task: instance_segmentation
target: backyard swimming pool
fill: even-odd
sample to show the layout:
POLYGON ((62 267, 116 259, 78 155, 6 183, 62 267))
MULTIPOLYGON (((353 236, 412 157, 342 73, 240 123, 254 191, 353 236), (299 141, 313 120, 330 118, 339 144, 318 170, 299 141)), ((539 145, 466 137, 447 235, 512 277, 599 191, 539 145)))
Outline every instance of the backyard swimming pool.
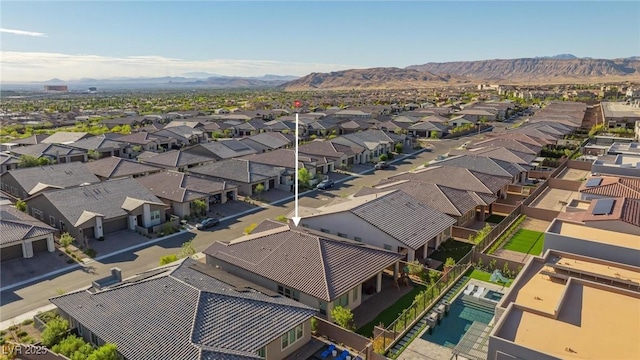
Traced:
MULTIPOLYGON (((445 347, 454 348, 462 338, 473 322, 480 322, 488 325, 494 316, 496 303, 488 300, 466 295, 461 295, 452 303, 448 316, 444 317, 440 325, 438 325, 433 329, 432 333, 426 332, 421 336, 421 339, 438 344, 445 347)), ((495 293, 501 296, 503 294, 495 293)))
POLYGON ((489 300, 492 301, 499 302, 502 298, 504 294, 495 291, 489 290, 484 296, 484 298, 489 300))

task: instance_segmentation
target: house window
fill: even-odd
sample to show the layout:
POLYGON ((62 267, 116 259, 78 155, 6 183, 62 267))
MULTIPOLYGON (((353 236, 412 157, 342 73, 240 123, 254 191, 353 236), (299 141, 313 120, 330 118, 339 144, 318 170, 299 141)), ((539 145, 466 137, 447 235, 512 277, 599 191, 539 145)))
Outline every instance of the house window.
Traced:
POLYGON ((266 348, 264 347, 261 348, 257 350, 259 351, 256 352, 258 356, 263 357, 261 358, 266 358, 266 348))
POLYGON ((335 305, 344 307, 348 306, 349 302, 349 293, 346 293, 335 301, 335 305))
POLYGON ((304 333, 302 324, 300 324, 283 335, 281 336, 281 340, 282 350, 292 345, 297 341, 302 338, 304 333))
POLYGON ((319 310, 322 315, 326 315, 327 313, 327 303, 323 301, 319 300, 318 302, 318 306, 319 310))
POLYGON ((362 238, 358 237, 354 237, 354 240, 360 242, 362 242, 362 238))
POLYGON ((158 210, 156 210, 151 212, 151 221, 158 220, 156 219, 160 219, 160 211, 158 210))
POLYGON ((352 290, 353 294, 352 293, 352 298, 354 302, 358 300, 358 289, 359 291, 358 287, 357 287, 352 290))
POLYGON ((338 232, 337 234, 339 237, 348 238, 348 235, 343 233, 338 232))
POLYGON ((326 229, 322 229, 323 228, 319 229, 322 231, 320 232, 326 233, 330 233, 330 230, 326 229))
POLYGON ((286 287, 282 285, 278 285, 278 293, 284 296, 295 300, 298 301, 300 300, 300 292, 296 290, 286 287))
POLYGON ((55 218, 56 217, 50 216, 50 225, 54 227, 55 227, 56 223, 55 218))
POLYGON ((384 244, 383 246, 385 250, 393 251, 392 250, 392 246, 387 244, 384 244))
POLYGON ((92 332, 90 337, 91 339, 91 343, 95 344, 93 345, 98 345, 98 340, 97 336, 93 333, 92 332))
POLYGON ((32 215, 37 218, 41 220, 44 220, 44 216, 42 211, 34 208, 32 208, 32 215))

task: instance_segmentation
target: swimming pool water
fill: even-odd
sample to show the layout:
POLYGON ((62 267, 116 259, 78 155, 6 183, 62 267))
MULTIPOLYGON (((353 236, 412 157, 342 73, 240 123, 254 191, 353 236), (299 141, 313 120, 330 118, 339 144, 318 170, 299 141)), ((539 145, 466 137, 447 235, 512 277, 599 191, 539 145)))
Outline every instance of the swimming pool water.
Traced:
POLYGON ((433 333, 426 332, 420 337, 424 340, 428 341, 451 348, 455 347, 475 320, 488 325, 494 316, 495 309, 487 301, 487 306, 477 306, 471 303, 465 303, 462 299, 462 297, 458 297, 451 305, 450 311, 448 315, 442 319, 442 322, 433 329, 433 333))
POLYGON ((498 302, 499 301, 502 299, 503 295, 502 293, 490 290, 485 294, 484 298, 494 301, 498 302))

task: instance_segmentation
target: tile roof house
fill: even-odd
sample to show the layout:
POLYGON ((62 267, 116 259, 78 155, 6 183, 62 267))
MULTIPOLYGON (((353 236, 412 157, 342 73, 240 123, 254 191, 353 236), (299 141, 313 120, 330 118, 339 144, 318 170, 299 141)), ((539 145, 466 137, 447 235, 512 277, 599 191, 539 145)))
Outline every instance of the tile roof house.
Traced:
POLYGON ((640 178, 605 176, 592 176, 585 181, 580 187, 579 190, 582 200, 588 200, 600 198, 616 198, 623 197, 633 199, 640 199, 640 178))
POLYGON ((348 146, 359 146, 365 148, 367 151, 364 155, 363 163, 374 161, 382 154, 385 154, 394 151, 395 144, 400 144, 405 147, 411 142, 405 135, 399 135, 392 133, 388 133, 381 130, 367 130, 365 131, 342 135, 330 140, 332 142, 348 146))
POLYGON ((87 138, 67 144, 69 147, 90 151, 96 152, 100 158, 112 156, 121 156, 128 152, 124 150, 130 146, 124 143, 108 139, 104 136, 93 136, 88 138, 87 138))
MULTIPOLYGON (((593 199, 586 210, 570 212, 561 212, 558 219, 582 223, 590 227, 630 234, 634 234, 640 236, 640 200, 621 197, 616 198, 607 198, 593 199)), ((640 237, 637 244, 640 248, 640 237)))
POLYGON ((505 161, 519 164, 523 166, 531 166, 531 165, 537 157, 537 154, 533 154, 529 152, 523 152, 502 147, 486 147, 463 151, 459 151, 453 150, 449 153, 452 155, 457 155, 469 153, 469 154, 488 157, 505 161))
POLYGON ((511 177, 495 176, 460 167, 444 166, 431 166, 426 168, 421 169, 392 176, 388 180, 408 180, 413 182, 442 185, 461 190, 472 191, 479 193, 490 194, 499 197, 506 197, 507 193, 507 188, 511 181, 511 177))
POLYGON ((310 319, 317 313, 315 309, 262 289, 237 277, 191 259, 187 259, 169 266, 148 271, 123 281, 116 276, 117 283, 98 289, 93 287, 49 299, 82 337, 96 345, 108 342, 117 344, 118 353, 126 360, 148 360, 169 359, 192 360, 247 360, 256 359, 279 360, 284 359, 307 343, 311 337, 310 319))
POLYGON ((465 190, 460 190, 441 185, 420 183, 404 180, 389 182, 384 181, 380 184, 373 187, 364 187, 354 194, 354 197, 364 196, 376 193, 383 193, 392 190, 401 190, 422 203, 432 208, 450 216, 456 219, 456 226, 464 226, 471 223, 477 219, 481 221, 484 220, 482 216, 488 209, 488 215, 492 215, 492 209, 491 205, 497 200, 497 196, 465 190))
POLYGON ((16 169, 0 175, 0 181, 3 191, 20 199, 25 199, 38 193, 44 191, 100 182, 99 178, 95 176, 85 163, 73 162, 75 163, 59 164, 16 169))
POLYGON ((58 163, 81 162, 86 162, 88 159, 88 155, 86 150, 74 148, 66 145, 40 143, 42 144, 31 145, 9 149, 10 153, 19 157, 23 155, 30 156, 37 158, 47 158, 51 161, 58 163))
POLYGON ((407 128, 408 133, 416 137, 435 137, 440 138, 443 134, 447 133, 448 126, 443 123, 435 122, 424 121, 420 121, 413 124, 407 128))
POLYGON ((244 159, 230 159, 188 169, 187 173, 220 181, 227 181, 232 184, 238 186, 238 193, 245 196, 252 196, 260 183, 263 187, 265 192, 272 188, 279 188, 289 192, 293 181, 292 178, 293 174, 287 171, 285 168, 258 163, 244 159))
POLYGON ((303 154, 312 157, 320 157, 329 159, 334 163, 334 167, 348 166, 354 164, 363 164, 363 154, 365 150, 363 147, 356 145, 349 146, 329 141, 313 141, 297 147, 299 154, 303 154))
POLYGON ((20 159, 17 157, 7 152, 0 152, 0 175, 3 174, 8 171, 11 170, 17 169, 20 163, 20 159))
MULTIPOLYGON (((253 162, 272 166, 285 168, 291 172, 295 171, 296 163, 295 165, 296 155, 294 149, 279 149, 269 152, 244 156, 241 158, 253 162)), ((307 168, 313 177, 316 173, 317 168, 321 164, 327 165, 325 160, 319 157, 302 155, 298 154, 298 168, 307 168)), ((327 172, 325 167, 324 171, 317 171, 322 173, 327 172)))
POLYGON ((374 282, 378 293, 381 289, 382 273, 384 269, 398 264, 402 256, 398 254, 346 239, 340 239, 310 231, 293 230, 287 223, 278 227, 244 236, 229 243, 216 242, 204 251, 207 263, 307 305, 320 309, 320 313, 330 319, 331 309, 338 304, 351 310, 359 306, 363 297, 363 292, 368 291, 369 283, 374 282))
POLYGON ((5 261, 16 258, 29 258, 33 257, 35 253, 47 251, 52 253, 55 249, 54 236, 56 229, 22 212, 11 206, 2 206, 0 209, 0 260, 5 261))
POLYGON ((159 172, 164 170, 163 168, 142 163, 133 160, 116 157, 106 157, 98 160, 85 163, 86 167, 101 180, 106 180, 127 177, 131 177, 135 178, 159 172))
MULTIPOLYGON (((124 178, 94 184, 58 190, 53 190, 40 193, 26 200, 31 215, 54 226, 61 232, 68 232, 80 242, 84 241, 87 245, 89 239, 99 239, 115 232, 127 229, 147 233, 154 232, 160 229, 160 225, 166 222, 165 213, 166 205, 152 193, 134 179, 124 178)), ((118 241, 115 236, 112 241, 118 241)))
POLYGON ((531 154, 539 154, 542 149, 542 146, 531 144, 525 143, 518 140, 502 137, 494 137, 472 143, 466 147, 470 150, 472 149, 490 147, 503 147, 508 149, 531 154))
POLYGON ((496 176, 511 177, 514 183, 527 181, 529 168, 518 164, 488 157, 466 154, 462 155, 448 157, 443 160, 433 163, 434 165, 460 167, 496 176))
POLYGON ((225 182, 221 182, 205 178, 188 175, 184 173, 171 171, 164 171, 136 179, 139 183, 148 189, 161 200, 171 207, 172 214, 182 218, 196 213, 197 209, 193 201, 200 200, 205 202, 205 211, 209 212, 209 204, 224 203, 228 200, 235 200, 237 197, 237 186, 225 182))
POLYGON ((73 132, 59 131, 49 136, 41 141, 41 143, 48 144, 69 144, 85 139, 92 137, 92 135, 86 132, 73 132))
POLYGON ((208 143, 200 144, 184 149, 183 151, 207 157, 210 157, 218 161, 228 159, 234 158, 257 153, 257 151, 249 146, 236 139, 219 139, 221 140, 213 141, 208 143))
POLYGON ((163 129, 153 132, 153 135, 157 136, 161 136, 166 138, 175 139, 177 145, 181 147, 201 143, 206 142, 208 138, 205 131, 198 128, 194 128, 186 125, 179 126, 171 126, 173 127, 165 126, 163 129))
POLYGON ((292 146, 295 140, 293 136, 289 137, 285 135, 278 132, 264 132, 262 133, 256 134, 244 139, 239 140, 243 143, 245 140, 249 140, 252 142, 246 144, 250 147, 254 148, 258 153, 265 151, 269 151, 277 149, 286 148, 292 146), (258 143, 259 148, 252 147, 251 143, 258 143))
POLYGON ((184 171, 189 168, 210 163, 215 161, 215 159, 207 156, 199 155, 199 154, 183 150, 170 150, 149 158, 139 159, 140 162, 143 163, 164 168, 169 170, 184 171))
POLYGON ((318 230, 324 233, 336 234, 341 237, 354 239, 376 247, 400 253, 407 256, 407 261, 412 261, 417 258, 425 258, 451 236, 452 225, 456 223, 455 219, 441 212, 430 207, 404 192, 397 190, 391 190, 385 193, 379 193, 358 197, 332 205, 323 206, 316 209, 303 207, 299 208, 301 219, 300 226, 318 230))
POLYGON ((129 144, 134 149, 140 146, 140 150, 133 151, 133 154, 145 151, 159 151, 162 149, 172 149, 177 143, 177 139, 161 136, 157 136, 147 132, 138 132, 127 135, 112 138, 112 140, 129 144))

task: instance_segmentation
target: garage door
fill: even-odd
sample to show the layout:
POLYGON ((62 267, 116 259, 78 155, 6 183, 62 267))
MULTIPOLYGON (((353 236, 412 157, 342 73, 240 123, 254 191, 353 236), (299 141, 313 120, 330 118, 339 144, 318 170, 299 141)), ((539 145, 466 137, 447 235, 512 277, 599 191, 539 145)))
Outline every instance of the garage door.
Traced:
POLYGON ((87 228, 83 229, 83 233, 84 235, 87 239, 91 239, 95 238, 95 234, 94 227, 89 227, 91 228, 87 228))
POLYGON ((32 242, 33 250, 34 254, 37 253, 42 252, 46 252, 47 250, 47 239, 43 239, 39 240, 32 242))
POLYGON ((22 244, 11 246, 0 249, 0 259, 3 261, 17 258, 21 258, 23 257, 22 250, 22 244))
POLYGON ((128 227, 127 221, 127 217, 123 217, 123 218, 112 220, 107 222, 103 222, 103 228, 104 234, 108 235, 109 234, 118 231, 122 230, 126 230, 128 227))
POLYGON ((275 179, 270 179, 269 182, 269 189, 271 189, 275 188, 275 179))

